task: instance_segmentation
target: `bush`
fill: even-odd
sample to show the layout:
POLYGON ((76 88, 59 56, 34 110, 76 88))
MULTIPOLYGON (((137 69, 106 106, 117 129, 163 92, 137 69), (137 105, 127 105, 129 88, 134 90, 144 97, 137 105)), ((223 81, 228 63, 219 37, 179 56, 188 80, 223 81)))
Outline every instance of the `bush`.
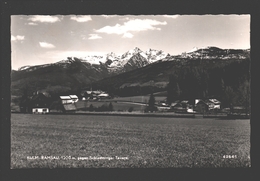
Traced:
POLYGON ((96 108, 91 104, 89 107, 89 111, 91 111, 91 112, 95 110, 96 108))
POLYGON ((158 108, 156 107, 151 107, 147 106, 144 111, 145 112, 153 112, 158 111, 158 108))
POLYGON ((135 108, 131 107, 128 109, 128 112, 132 112, 134 109, 135 108))

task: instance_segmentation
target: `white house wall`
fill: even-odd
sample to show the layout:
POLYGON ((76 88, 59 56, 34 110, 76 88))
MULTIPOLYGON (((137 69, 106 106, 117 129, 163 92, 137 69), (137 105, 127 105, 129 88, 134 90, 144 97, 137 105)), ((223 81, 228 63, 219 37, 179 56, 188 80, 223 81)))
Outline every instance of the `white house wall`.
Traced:
POLYGON ((32 111, 33 114, 42 114, 49 113, 49 109, 47 108, 33 108, 32 111))

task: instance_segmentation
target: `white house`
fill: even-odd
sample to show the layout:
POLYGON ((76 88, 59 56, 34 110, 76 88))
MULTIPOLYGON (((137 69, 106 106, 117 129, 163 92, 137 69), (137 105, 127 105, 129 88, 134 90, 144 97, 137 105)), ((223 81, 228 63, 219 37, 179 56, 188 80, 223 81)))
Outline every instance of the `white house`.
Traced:
POLYGON ((210 99, 208 100, 214 104, 213 107, 213 109, 220 109, 221 102, 219 100, 215 99, 210 99))
POLYGON ((60 97, 62 104, 72 104, 73 102, 73 101, 70 96, 60 96, 60 97))

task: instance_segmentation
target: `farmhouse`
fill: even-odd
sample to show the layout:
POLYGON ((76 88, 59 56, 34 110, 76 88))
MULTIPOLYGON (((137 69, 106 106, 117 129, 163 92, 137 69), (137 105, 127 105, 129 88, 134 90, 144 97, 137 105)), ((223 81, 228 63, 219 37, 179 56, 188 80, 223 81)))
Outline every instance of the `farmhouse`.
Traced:
POLYGON ((37 91, 37 94, 33 95, 30 101, 29 106, 31 107, 33 115, 34 114, 44 114, 49 113, 49 101, 47 97, 42 93, 38 93, 37 91))
POLYGON ((220 110, 220 108, 221 102, 216 99, 209 99, 203 100, 199 99, 195 99, 195 109, 196 111, 201 113, 206 112, 210 110, 220 110))
POLYGON ((73 102, 70 96, 60 96, 61 103, 64 104, 72 104, 73 102))
POLYGON ((196 99, 195 102, 195 106, 194 110, 197 112, 202 113, 207 112, 209 109, 209 107, 207 103, 200 99, 196 99))
POLYGON ((219 100, 215 99, 209 99, 210 102, 213 103, 213 109, 220 109, 221 102, 219 100))

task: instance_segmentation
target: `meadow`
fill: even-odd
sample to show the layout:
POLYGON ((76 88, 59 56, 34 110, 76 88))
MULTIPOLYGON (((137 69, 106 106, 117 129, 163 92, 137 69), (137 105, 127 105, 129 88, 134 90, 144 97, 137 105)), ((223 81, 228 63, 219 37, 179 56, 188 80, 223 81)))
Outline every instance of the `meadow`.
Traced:
POLYGON ((116 111, 128 111, 130 107, 131 108, 135 111, 143 112, 146 106, 146 104, 137 103, 133 102, 123 102, 119 101, 119 102, 108 100, 103 100, 99 101, 93 101, 89 102, 79 101, 75 103, 76 106, 78 110, 85 109, 83 108, 87 108, 91 105, 95 107, 102 107, 100 106, 104 105, 108 106, 110 102, 111 102, 113 106, 113 110, 116 111))
POLYGON ((11 114, 11 168, 225 168, 250 167, 250 125, 249 120, 229 120, 197 118, 190 119, 186 118, 127 117, 119 116, 101 116, 79 115, 44 115, 22 114, 11 114))
MULTIPOLYGON (((140 96, 122 97, 116 97, 112 99, 103 99, 96 101, 86 101, 80 100, 77 102, 75 104, 78 110, 81 110, 91 105, 95 107, 99 107, 103 105, 109 106, 109 103, 112 103, 114 112, 115 111, 128 111, 131 107, 133 112, 134 111, 143 112, 148 103, 148 101, 150 97, 150 95, 146 95, 144 96, 140 96)), ((156 104, 157 103, 166 99, 166 96, 159 96, 161 95, 155 97, 156 104)))
MULTIPOLYGON (((122 101, 137 102, 148 103, 150 96, 151 95, 145 95, 143 96, 139 96, 123 97, 119 97, 113 98, 113 101, 122 101)), ((155 101, 157 102, 161 101, 166 100, 167 97, 165 96, 155 96, 155 101)))

